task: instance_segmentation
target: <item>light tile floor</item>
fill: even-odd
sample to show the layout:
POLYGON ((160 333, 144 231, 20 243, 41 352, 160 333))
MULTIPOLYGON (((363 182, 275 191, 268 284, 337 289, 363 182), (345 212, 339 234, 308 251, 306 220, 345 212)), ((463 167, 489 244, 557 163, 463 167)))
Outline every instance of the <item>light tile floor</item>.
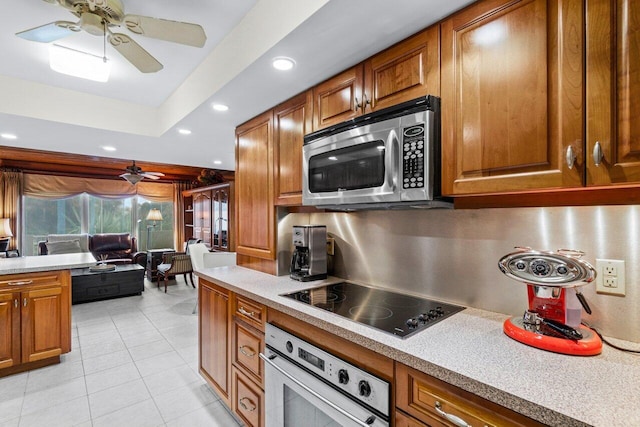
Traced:
POLYGON ((168 289, 167 295, 155 284, 145 280, 145 291, 142 295, 76 305, 72 305, 72 352, 62 356, 59 364, 0 379, 0 427, 62 427, 73 426, 84 427, 191 426, 234 427, 241 426, 198 373, 198 346, 197 315, 192 314, 198 293, 180 277, 168 289))

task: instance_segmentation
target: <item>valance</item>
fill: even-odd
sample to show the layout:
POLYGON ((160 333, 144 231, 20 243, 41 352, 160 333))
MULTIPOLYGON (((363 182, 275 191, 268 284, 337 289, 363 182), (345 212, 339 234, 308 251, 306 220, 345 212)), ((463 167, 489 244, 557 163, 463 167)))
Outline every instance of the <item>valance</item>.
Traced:
POLYGON ((102 179, 60 176, 33 174, 24 173, 24 181, 23 194, 27 196, 58 199, 72 197, 84 193, 103 198, 114 199, 119 199, 131 197, 137 195, 154 202, 173 202, 173 183, 158 183, 147 181, 142 181, 135 185, 123 180, 102 179))

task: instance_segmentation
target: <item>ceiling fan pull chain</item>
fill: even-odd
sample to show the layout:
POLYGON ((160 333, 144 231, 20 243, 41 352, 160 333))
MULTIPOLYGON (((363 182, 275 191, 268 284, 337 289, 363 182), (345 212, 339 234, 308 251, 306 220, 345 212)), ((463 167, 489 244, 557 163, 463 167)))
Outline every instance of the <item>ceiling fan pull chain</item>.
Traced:
POLYGON ((103 38, 103 62, 106 63, 107 61, 106 53, 107 35, 107 26, 106 21, 104 18, 102 21, 104 27, 103 38))

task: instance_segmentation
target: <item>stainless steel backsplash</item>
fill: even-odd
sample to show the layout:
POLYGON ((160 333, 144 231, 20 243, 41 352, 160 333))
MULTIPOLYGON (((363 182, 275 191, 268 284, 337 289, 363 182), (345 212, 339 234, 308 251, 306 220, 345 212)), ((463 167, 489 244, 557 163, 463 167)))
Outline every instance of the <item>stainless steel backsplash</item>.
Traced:
POLYGON ((594 310, 592 315, 583 314, 583 319, 609 336, 640 343, 640 294, 637 284, 640 280, 640 206, 597 206, 590 207, 516 208, 507 209, 368 211, 345 213, 280 214, 278 228, 279 274, 287 274, 291 251, 291 226, 299 224, 325 224, 329 235, 335 238, 335 254, 332 267, 334 276, 392 289, 404 291, 476 308, 519 316, 527 307, 526 285, 503 276, 497 266, 498 260, 517 246, 529 246, 538 250, 577 249, 586 252, 585 259, 595 265, 596 258, 621 259, 626 261, 626 297, 596 294, 595 283, 580 288, 594 310))

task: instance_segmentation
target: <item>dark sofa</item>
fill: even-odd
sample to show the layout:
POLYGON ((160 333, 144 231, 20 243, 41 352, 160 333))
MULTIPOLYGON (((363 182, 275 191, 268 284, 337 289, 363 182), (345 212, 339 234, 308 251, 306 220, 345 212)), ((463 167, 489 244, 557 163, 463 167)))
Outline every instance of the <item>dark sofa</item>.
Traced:
POLYGON ((87 250, 92 253, 96 260, 100 260, 104 258, 110 263, 136 263, 143 266, 146 266, 146 253, 137 251, 137 245, 136 238, 131 236, 130 233, 103 233, 105 234, 83 235, 78 235, 77 239, 72 235, 67 235, 69 240, 61 240, 59 235, 55 242, 42 241, 38 243, 38 255, 49 255, 49 249, 56 245, 63 248, 61 253, 81 252, 87 250), (82 242, 83 238, 88 241, 86 250, 81 242, 77 244, 77 250, 75 250, 76 240, 82 242))

